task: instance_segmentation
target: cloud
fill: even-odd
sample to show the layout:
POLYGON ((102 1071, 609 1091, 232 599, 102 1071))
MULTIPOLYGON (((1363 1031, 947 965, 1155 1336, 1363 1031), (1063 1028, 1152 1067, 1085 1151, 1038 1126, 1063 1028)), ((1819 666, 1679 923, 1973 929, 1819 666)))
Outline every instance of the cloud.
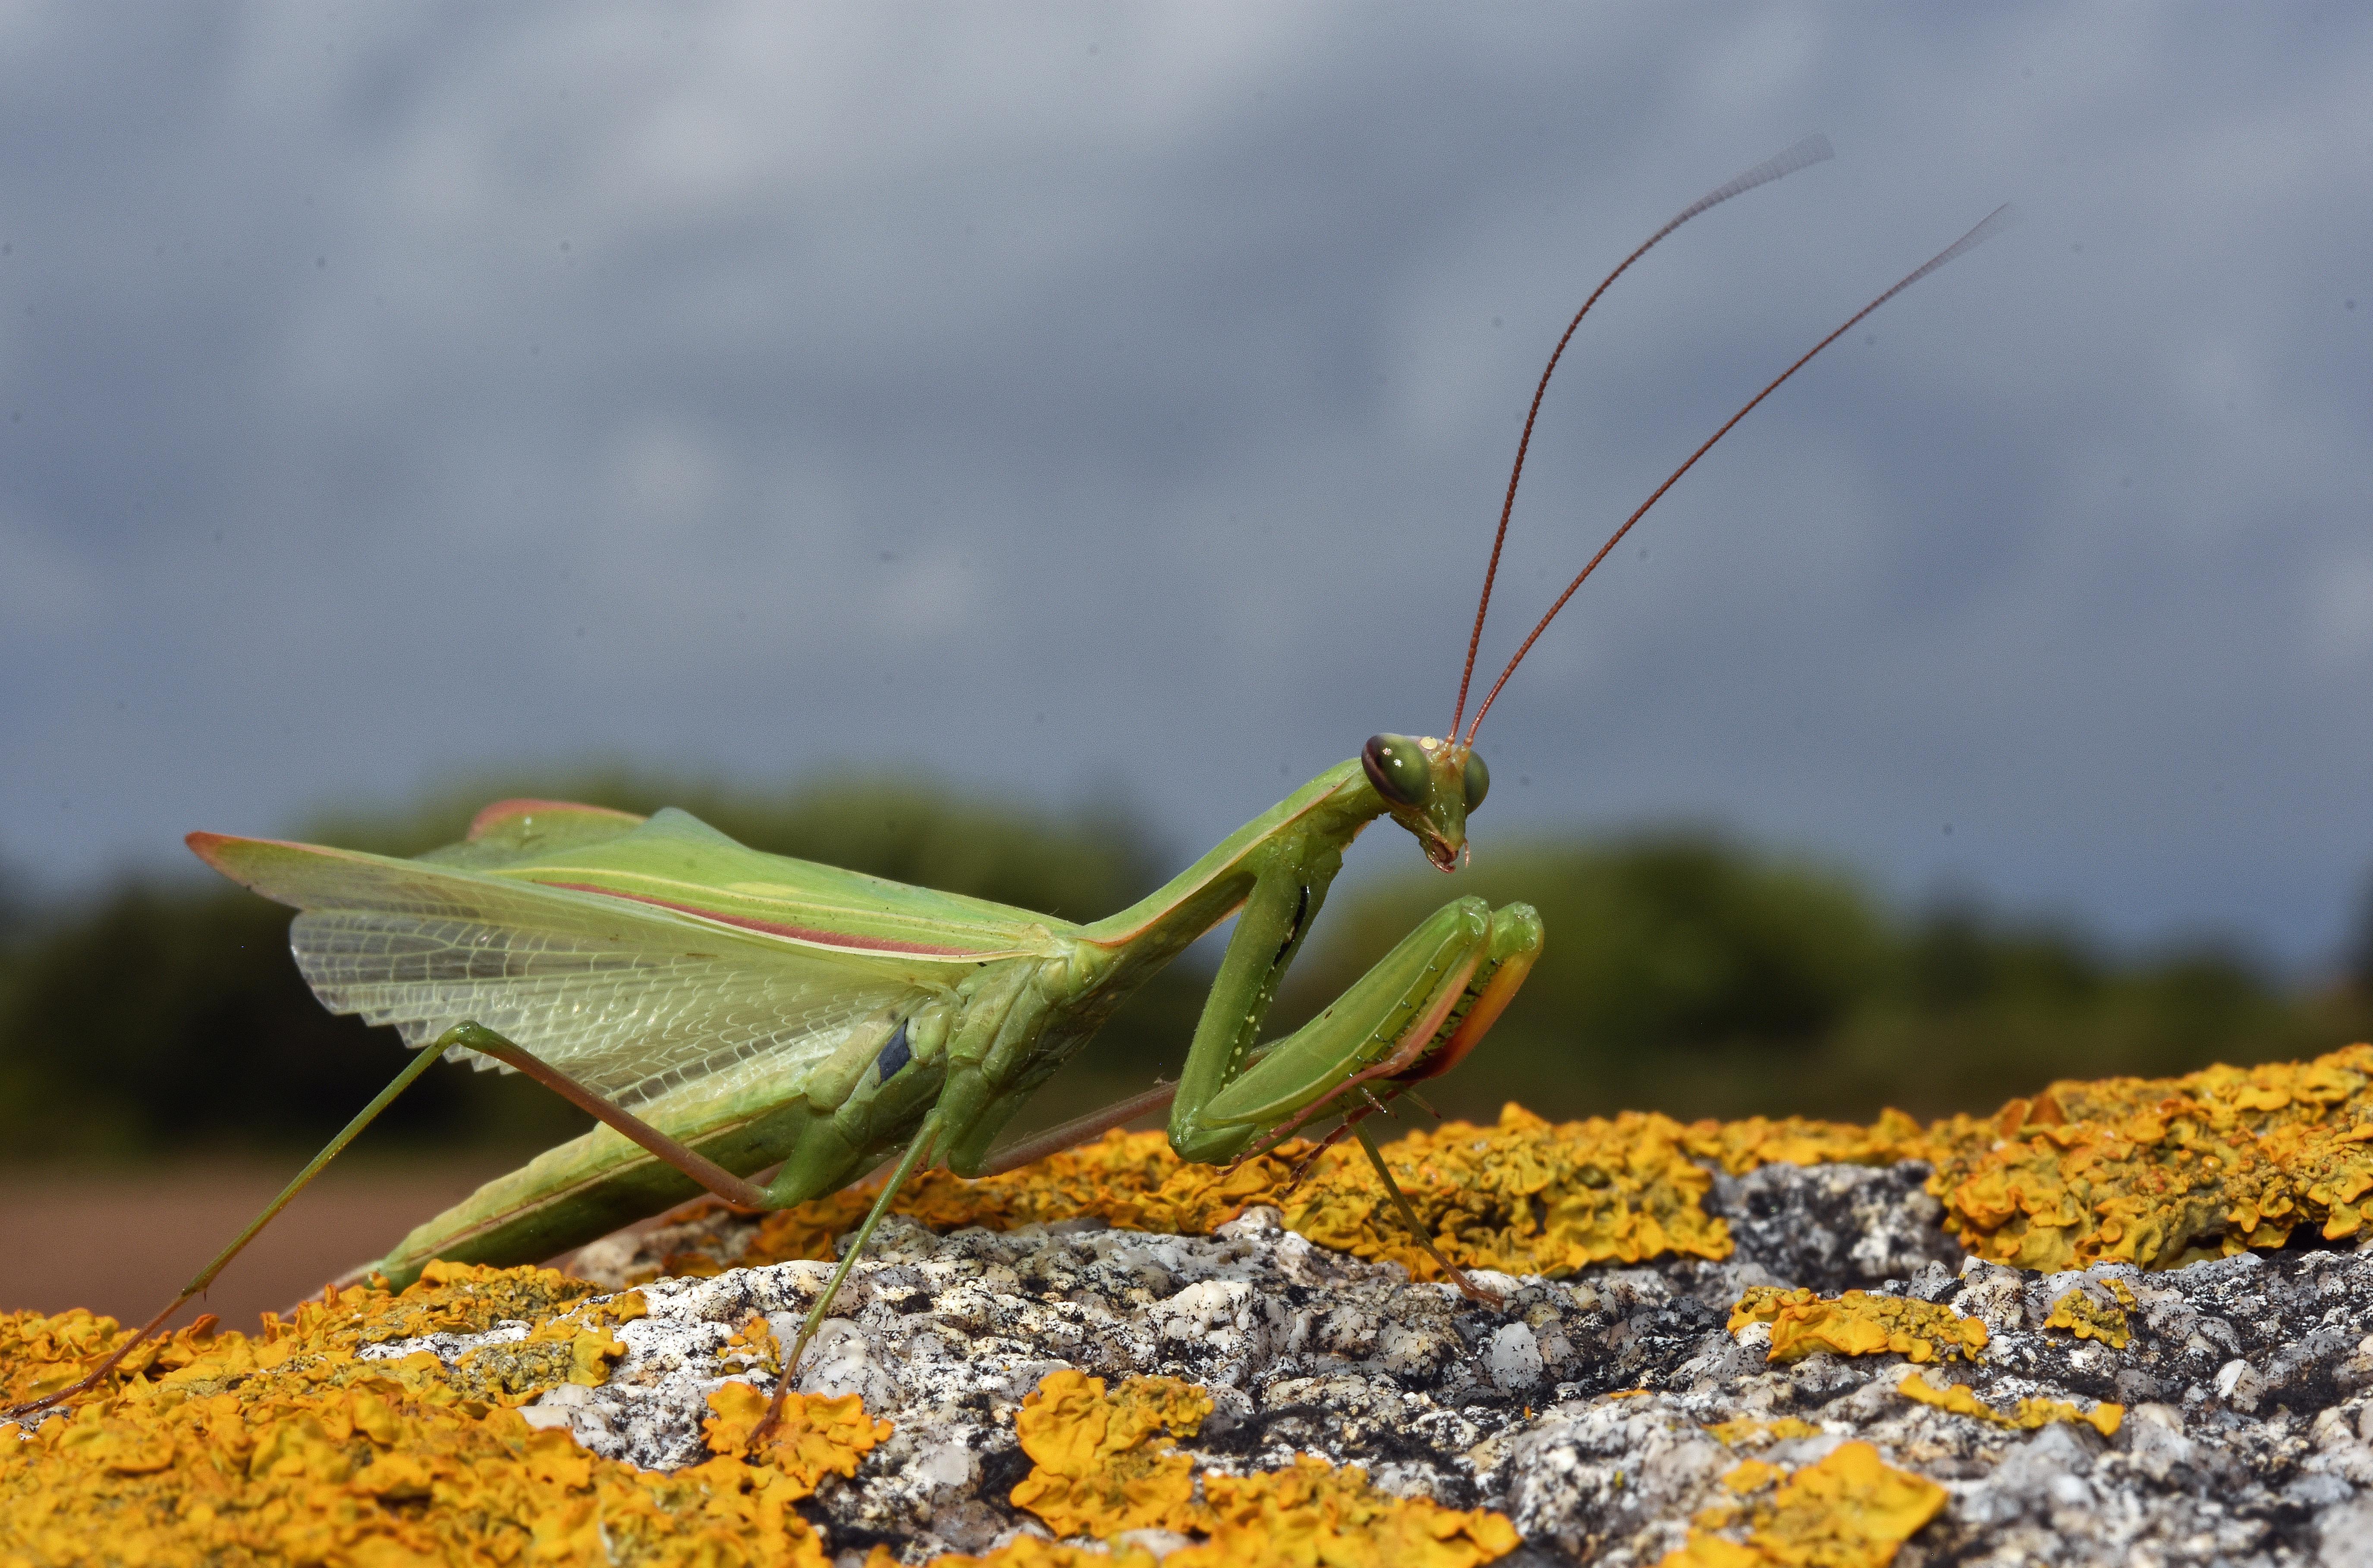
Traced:
POLYGON ((1604 268, 1694 194, 1817 128, 1841 157, 1701 219, 1624 279, 1585 327, 1544 407, 1486 657, 1498 661, 1596 541, 1748 393, 1880 287, 2006 198, 2030 221, 1894 302, 1754 414, 1643 523, 1513 682, 1485 737, 1504 790, 1478 830, 1706 815, 1850 860, 1906 898, 1945 877, 2083 912, 2125 936, 2215 924, 2304 966, 2332 947, 2373 838, 2343 780, 2365 777, 2364 353, 2373 127, 2361 111, 2373 27, 2352 13, 1888 12, 1843 22, 1824 7, 1376 13, 1249 6, 1002 14, 757 5, 432 6, 348 14, 275 5, 118 21, 19 11, 0 41, 0 126, 15 154, 0 226, 1 540, 11 653, 0 786, 8 853, 58 882, 170 859, 184 829, 277 830, 324 801, 385 798, 450 772, 625 753, 755 781, 843 759, 1048 795, 1120 778, 1180 846, 1206 844, 1375 730, 1441 725, 1524 405, 1554 334, 1604 268), (1240 780, 1173 765, 1179 733, 1250 761, 1240 780))
POLYGON ((66 638, 84 631, 98 597, 95 575, 75 553, 20 517, 0 511, 0 639, 26 643, 66 638))
POLYGON ((2373 555, 2359 555, 2355 558, 2332 562, 2316 570, 2307 582, 2306 624, 2311 653, 2334 664, 2360 668, 2373 657, 2373 555))

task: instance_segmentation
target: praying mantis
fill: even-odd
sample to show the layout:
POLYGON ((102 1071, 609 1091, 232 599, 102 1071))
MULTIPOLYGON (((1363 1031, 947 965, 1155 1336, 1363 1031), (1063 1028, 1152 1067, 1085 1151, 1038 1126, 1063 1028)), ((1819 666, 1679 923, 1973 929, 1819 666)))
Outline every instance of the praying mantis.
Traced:
MULTIPOLYGON (((80 1382, 4 1415, 18 1418, 95 1387, 123 1356, 192 1298, 375 1116, 438 1057, 530 1074, 602 1121, 415 1229, 370 1268, 402 1287, 435 1259, 508 1265, 542 1261, 707 1191, 750 1209, 778 1209, 836 1191, 895 1161, 784 1359, 777 1409, 836 1295, 909 1175, 931 1160, 968 1177, 1005 1169, 1170 1104, 1169 1141, 1185 1160, 1224 1164, 1267 1149, 1321 1119, 1359 1142, 1403 1219, 1432 1250, 1364 1121, 1476 1048, 1541 955, 1544 931, 1529 905, 1449 901, 1307 1024, 1264 1047, 1262 1023, 1356 836, 1381 817, 1409 831, 1442 872, 1467 858, 1467 821, 1490 789, 1475 737, 1511 676, 1584 581, 1645 513, 1756 405, 1879 306, 1993 232, 2002 208, 1820 340, 1706 439, 1617 529, 1540 618, 1467 718, 1476 659, 1526 452, 1548 384, 1581 321, 1618 276, 1682 224, 1728 199, 1831 155, 1814 136, 1707 193, 1636 248, 1589 296, 1550 354, 1527 413, 1485 573, 1451 726, 1440 738, 1384 733, 1234 832, 1158 890, 1116 914, 1085 924, 754 851, 673 808, 649 817, 543 799, 501 801, 480 811, 463 842, 409 860, 284 841, 192 833, 192 850, 223 875, 298 911, 289 937, 298 967, 325 1006, 399 1028, 415 1058, 173 1302, 80 1382), (1236 921, 1177 1080, 1014 1148, 992 1151, 997 1135, 1140 982, 1232 915, 1236 921)), ((1436 1252, 1450 1278, 1472 1297, 1492 1299, 1436 1252)))

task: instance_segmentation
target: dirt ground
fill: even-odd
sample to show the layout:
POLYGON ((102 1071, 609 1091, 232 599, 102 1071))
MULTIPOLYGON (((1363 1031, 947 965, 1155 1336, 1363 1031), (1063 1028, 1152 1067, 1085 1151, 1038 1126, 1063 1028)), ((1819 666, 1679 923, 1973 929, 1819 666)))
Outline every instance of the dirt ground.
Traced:
MULTIPOLYGON (((277 1192, 302 1161, 285 1167, 241 1162, 165 1167, 137 1173, 0 1168, 0 1311, 33 1308, 52 1314, 77 1305, 127 1322, 144 1321, 168 1300, 277 1192)), ((183 1311, 177 1322, 211 1310, 228 1327, 251 1331, 262 1310, 285 1308, 349 1268, 381 1255, 406 1231, 516 1163, 478 1155, 442 1165, 409 1164, 331 1167, 230 1266, 202 1302, 183 1311)))

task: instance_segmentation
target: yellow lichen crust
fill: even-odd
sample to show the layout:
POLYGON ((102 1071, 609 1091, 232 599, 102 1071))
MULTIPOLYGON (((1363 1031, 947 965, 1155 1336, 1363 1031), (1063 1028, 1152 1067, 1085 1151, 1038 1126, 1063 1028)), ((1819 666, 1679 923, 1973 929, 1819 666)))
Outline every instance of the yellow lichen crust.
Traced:
POLYGON ((1211 1539, 1164 1558, 1164 1568, 1248 1568, 1257 1563, 1293 1568, 1471 1568, 1504 1556, 1521 1542, 1511 1522, 1494 1512, 1449 1510, 1428 1500, 1394 1497, 1373 1489, 1360 1466, 1338 1469, 1305 1454, 1288 1470, 1241 1477, 1206 1475, 1203 1483, 1211 1539))
POLYGON ((1748 1287, 1735 1307, 1727 1327, 1733 1333, 1756 1321, 1771 1325, 1770 1363, 1793 1363, 1818 1350, 1847 1355, 1897 1353, 1919 1364, 1958 1356, 1973 1360, 1987 1343, 1987 1330, 1980 1319, 1962 1317, 1941 1306, 1851 1289, 1839 1298, 1823 1298, 1807 1288, 1748 1287))
POLYGON ((2113 1437, 2122 1423, 2124 1406, 2102 1401, 2089 1413, 2068 1402, 2039 1398, 2023 1399, 2010 1415, 1998 1411, 1980 1400, 1969 1385, 1956 1384, 1944 1390, 1938 1390, 1916 1372, 1907 1372, 1897 1391, 1920 1403, 2010 1428, 2031 1430, 2058 1422, 2080 1423, 2093 1426, 2104 1437, 2113 1437))
POLYGON ((2098 1340, 2115 1351, 2123 1349, 2132 1338, 2125 1309, 2137 1306, 2133 1291, 2121 1280, 2111 1279, 2106 1283, 2115 1302, 2103 1302, 2082 1286, 2070 1289, 2056 1299, 2043 1327, 2071 1331, 2075 1338, 2098 1340))
MULTIPOLYGON (((949 1554, 933 1559, 929 1568, 1155 1568, 1158 1560, 1146 1549, 1132 1543, 1119 1543, 1110 1548, 1053 1541, 1042 1537, 1023 1535, 985 1556, 949 1554)), ((896 1560, 877 1546, 878 1557, 870 1556, 863 1568, 895 1568, 896 1560)))
MULTIPOLYGON (((1736 1175, 1768 1163, 1930 1161, 1930 1183, 1961 1244, 1981 1257, 2047 1272, 2115 1260, 2156 1269, 2285 1242, 2298 1225, 2314 1224, 2329 1240, 2357 1234, 2373 1220, 2373 1045, 2359 1044, 2309 1063, 2211 1068, 2179 1079, 2060 1083, 1991 1117, 1950 1116, 1925 1128, 1891 1109, 1868 1127, 1794 1118, 1681 1124, 1654 1113, 1554 1124, 1510 1104, 1491 1128, 1454 1122, 1385 1144, 1385 1155, 1441 1252, 1460 1266, 1558 1276, 1598 1261, 1636 1262, 1671 1254, 1721 1260, 1731 1251, 1726 1225, 1702 1212, 1707 1162, 1736 1175)), ((1410 1235, 1356 1146, 1339 1144, 1315 1156, 1301 1140, 1228 1167, 1182 1165, 1158 1132, 1116 1133, 1002 1177, 969 1182, 942 1170, 916 1176, 894 1206, 937 1229, 1099 1217, 1121 1227, 1202 1235, 1257 1203, 1279 1207, 1290 1229, 1353 1255, 1400 1261, 1418 1279, 1441 1279, 1441 1269, 1410 1235)), ((833 1239, 857 1225, 871 1194, 849 1191, 767 1218, 741 1262, 831 1257, 833 1239)), ((670 1272, 716 1272, 720 1261, 699 1255, 668 1260, 670 1272)))
MULTIPOLYGON (((29 1310, 0 1315, 0 1406, 8 1408, 52 1394, 79 1380, 122 1342, 127 1332, 112 1319, 76 1307, 51 1318, 29 1310)), ((208 1313, 185 1329, 136 1348, 116 1374, 118 1384, 152 1368, 170 1370, 188 1365, 212 1338, 218 1319, 208 1313)))
MULTIPOLYGON (((729 1382, 708 1396, 704 1461, 672 1472, 647 1472, 586 1453, 565 1429, 536 1429, 513 1407, 563 1381, 596 1381, 623 1348, 609 1330, 643 1312, 636 1295, 578 1305, 586 1292, 548 1271, 440 1266, 406 1292, 334 1289, 253 1338, 202 1327, 171 1337, 94 1398, 29 1431, 0 1425, 0 1563, 85 1562, 103 1541, 105 1561, 166 1565, 237 1562, 404 1568, 448 1562, 820 1567, 830 1559, 796 1507, 829 1475, 850 1477, 893 1428, 866 1415, 857 1397, 789 1396, 778 1423, 757 1438, 768 1398, 745 1382, 729 1382), (491 1349, 558 1348, 474 1370, 485 1349, 448 1368, 430 1353, 364 1361, 356 1352, 421 1324, 485 1324, 540 1302, 528 1339, 491 1349)), ((1184 1568, 1474 1568, 1516 1547, 1507 1519, 1375 1493, 1362 1471, 1305 1458, 1275 1475, 1198 1477, 1173 1440, 1193 1434, 1212 1406, 1206 1390, 1168 1377, 1130 1378, 1108 1393, 1103 1380, 1063 1369, 1047 1377, 1017 1415, 1017 1433, 1035 1467, 1012 1497, 1058 1532, 1107 1543, 1093 1550, 1026 1536, 986 1559, 941 1559, 942 1568, 976 1562, 1002 1568, 1151 1568, 1151 1555, 1116 1536, 1143 1528, 1203 1538, 1169 1560, 1184 1568)), ((75 1313, 0 1320, 9 1375, 29 1387, 60 1387, 123 1335, 112 1320, 75 1313)), ((725 1359, 768 1361, 778 1353, 761 1318, 735 1335, 725 1359)), ((894 1561, 877 1548, 868 1568, 894 1561)))
MULTIPOLYGON (((1177 1159, 1163 1133, 1115 1132, 1094 1142, 1054 1155, 1005 1175, 968 1181, 941 1167, 917 1172, 900 1191, 893 1210, 941 1231, 973 1225, 1006 1230, 1024 1225, 1096 1216, 1123 1228, 1203 1235, 1256 1203, 1275 1203, 1292 1180, 1292 1160, 1308 1150, 1306 1143, 1290 1142, 1275 1156, 1257 1156, 1232 1167, 1189 1165, 1177 1159)), ((848 1190, 767 1216, 736 1263, 751 1265, 801 1259, 832 1259, 836 1238, 857 1226, 876 1195, 870 1190, 848 1190)))
MULTIPOLYGON (((734 1383, 711 1399, 708 1460, 666 1476, 597 1458, 515 1411, 553 1386, 600 1383, 625 1348, 613 1330, 642 1306, 550 1271, 433 1264, 410 1289, 335 1289, 251 1336, 219 1331, 212 1318, 140 1346, 74 1408, 29 1430, 0 1425, 0 1562, 80 1560, 94 1538, 128 1563, 707 1562, 822 1561, 820 1543, 794 1508, 828 1474, 849 1475, 888 1431, 850 1400, 793 1400, 786 1423, 753 1452, 762 1400, 734 1383), (433 1332, 478 1333, 512 1319, 532 1325, 524 1338, 480 1347, 448 1367, 427 1353, 363 1360, 364 1347, 433 1332)), ((1951 1117, 1923 1129, 1894 1111, 1869 1127, 1793 1119, 1683 1124, 1652 1113, 1555 1124, 1510 1105, 1492 1127, 1449 1123, 1384 1147, 1433 1245, 1467 1267, 1558 1275, 1597 1262, 1729 1255, 1728 1230, 1701 1207, 1714 1167, 1739 1173, 1769 1162, 1928 1160, 1948 1225, 1973 1255, 2042 1272, 2125 1260, 2151 1270, 2286 1242, 2302 1225, 2340 1240, 2373 1225, 2373 1045, 2359 1044, 2308 1063, 2211 1068, 2179 1078, 2057 1084, 1988 1118, 1951 1117)), ((1377 1494, 1361 1471, 1301 1459, 1291 1471, 1240 1478, 1198 1475, 1175 1447, 1206 1409, 1187 1386, 1135 1379, 1114 1391, 1072 1373, 1050 1379, 1022 1414, 1023 1442, 1039 1467, 1015 1497, 1055 1528, 1106 1542, 1134 1527, 1201 1536, 1170 1562, 1484 1562, 1515 1545, 1505 1519, 1377 1494)), ((1356 1147, 1296 1142, 1228 1167, 1182 1165, 1159 1133, 1117 1133, 998 1179, 918 1173, 896 1206, 933 1227, 1011 1226, 1093 1215, 1124 1227, 1200 1235, 1261 1203, 1314 1242, 1440 1277, 1356 1147)), ((1753 1459, 1730 1472, 1738 1494, 1667 1562, 1884 1563, 1942 1495, 1852 1443, 1791 1476, 1753 1459)), ((1897 1297, 1750 1290, 1731 1322, 1768 1322, 1775 1363, 1821 1350, 1940 1361, 1982 1349, 1983 1326, 1943 1308, 1897 1297)), ((68 1388, 126 1338, 113 1319, 76 1312, 0 1314, 0 1399, 11 1404, 68 1388)), ((672 1272, 827 1254, 871 1200, 851 1191, 765 1219, 742 1258, 670 1258, 672 1272)), ((1905 1397, 2007 1428, 2077 1420, 2113 1434, 2123 1411, 2029 1399, 2005 1415, 1959 1384, 1943 1391, 1912 1375, 1905 1397)), ((2045 1327, 2122 1349, 2136 1295, 2114 1279, 2061 1294, 2045 1327)), ((719 1349, 718 1371, 767 1378, 781 1353, 758 1318, 719 1349)), ((1805 1423, 1738 1422, 1711 1430, 1722 1443, 1759 1446, 1816 1435, 1805 1423)), ((995 1556, 1011 1568, 1074 1562, 1077 1549, 1030 1538, 995 1556)), ((1098 1562, 1150 1561, 1125 1541, 1098 1562)))
MULTIPOLYGON (((1455 1121, 1385 1144, 1385 1158, 1438 1248, 1459 1265, 1517 1273, 1567 1274, 1596 1261, 1638 1262, 1671 1253, 1719 1260, 1732 1250, 1726 1225, 1700 1206, 1712 1177, 1695 1159, 1689 1130, 1664 1116, 1636 1113, 1555 1125, 1511 1103, 1491 1128, 1455 1121)), ((1118 1132, 1003 1176, 969 1182, 941 1169, 917 1175, 893 1206, 938 1230, 979 1224, 996 1229, 1092 1215, 1127 1228, 1203 1235, 1257 1203, 1279 1207, 1287 1226, 1316 1242, 1365 1258, 1399 1261, 1418 1279, 1444 1278, 1437 1262, 1418 1244, 1355 1144, 1326 1149, 1295 1179, 1312 1146, 1301 1140, 1228 1167, 1180 1162, 1161 1132, 1118 1132)), ((871 1195, 847 1191, 768 1217, 739 1262, 830 1257, 833 1240, 860 1219, 871 1195)))
MULTIPOLYGON (((1455 1122, 1413 1133, 1384 1147, 1385 1161, 1442 1252, 1463 1266, 1560 1276, 1600 1261, 1637 1262, 1671 1253, 1719 1260, 1733 1250, 1727 1226, 1700 1207, 1712 1178, 1689 1156, 1682 1126, 1661 1115, 1630 1113, 1555 1125, 1511 1103, 1491 1129, 1455 1122)), ((1399 1261, 1420 1279, 1442 1278, 1440 1269, 1418 1248, 1362 1151, 1342 1145, 1328 1151, 1309 1180, 1282 1199, 1284 1224, 1315 1242, 1362 1256, 1399 1261)))
POLYGON ((892 1423, 868 1418, 856 1394, 826 1399, 792 1392, 787 1396, 783 1414, 754 1450, 751 1441, 768 1407, 769 1398, 747 1383, 729 1382, 706 1399, 711 1414, 702 1422, 704 1443, 712 1455, 734 1458, 754 1457, 777 1469, 811 1493, 826 1473, 852 1479, 862 1458, 892 1434, 892 1423))
MULTIPOLYGON (((99 1541, 108 1561, 156 1563, 335 1563, 380 1568, 454 1562, 596 1564, 824 1563, 820 1541, 793 1507, 826 1471, 848 1475, 889 1426, 867 1421, 854 1400, 797 1400, 761 1454, 747 1453, 763 1398, 734 1383, 710 1398, 712 1458, 674 1473, 646 1472, 586 1453, 566 1430, 538 1430, 512 1408, 563 1382, 599 1383, 625 1348, 609 1330, 643 1313, 638 1295, 577 1306, 593 1288, 545 1270, 437 1265, 407 1291, 334 1288, 251 1337, 199 1325, 134 1354, 98 1394, 29 1431, 0 1425, 0 1558, 27 1563, 92 1561, 99 1541), (365 1361, 357 1350, 434 1328, 476 1332, 512 1317, 532 1322, 527 1340, 480 1349, 449 1370, 428 1353, 365 1361)), ((47 1319, 24 1312, 0 1321, 0 1360, 16 1389, 64 1387, 123 1336, 113 1321, 74 1312, 47 1319)))
POLYGON ((1743 1417, 1704 1427, 1706 1432, 1726 1446, 1760 1446, 1785 1440, 1820 1436, 1821 1429, 1797 1418, 1785 1417, 1767 1422, 1743 1417))
POLYGON ((1105 1539, 1131 1529, 1203 1526, 1195 1504, 1191 1459, 1175 1451, 1171 1438, 1194 1434, 1213 1403, 1202 1388, 1165 1376, 1131 1377, 1108 1397, 1104 1379, 1065 1368, 1046 1376, 1015 1415, 1016 1436, 1035 1468, 1012 1492, 1010 1502, 1036 1515, 1058 1536, 1090 1536, 1105 1539))
MULTIPOLYGON (((1767 1565, 1817 1565, 1820 1568, 1885 1568, 1901 1546, 1945 1505, 1946 1490, 1923 1478, 1888 1467, 1867 1442, 1844 1444, 1818 1463, 1800 1468, 1779 1483, 1770 1497, 1709 1508, 1698 1516, 1687 1545, 1663 1558, 1658 1568, 1763 1568, 1767 1565), (1744 1526, 1743 1539, 1717 1534, 1744 1526)), ((1726 1488, 1749 1499, 1779 1478, 1776 1468, 1749 1458, 1724 1477, 1726 1488)))
POLYGON ((1765 1164, 1823 1164, 1889 1165, 1905 1158, 1927 1158, 1925 1133, 1917 1121, 1901 1111, 1889 1109, 1871 1126, 1816 1121, 1796 1117, 1775 1120, 1759 1116, 1724 1123, 1708 1120, 1690 1123, 1685 1132, 1685 1144, 1691 1155, 1716 1161, 1728 1174, 1742 1175, 1765 1164))
MULTIPOLYGON (((1520 1540, 1504 1516, 1482 1511, 1463 1512, 1375 1492, 1358 1466, 1338 1470, 1321 1459, 1301 1455, 1288 1470, 1239 1477, 1204 1474, 1198 1487, 1189 1457, 1175 1451, 1174 1439, 1192 1436, 1213 1406, 1206 1390, 1165 1376, 1131 1377, 1108 1393, 1104 1380, 1064 1368, 1047 1376, 1016 1415, 1016 1433, 1035 1468, 1011 1493, 1011 1503, 1031 1511, 1059 1535, 1111 1541, 1128 1531, 1151 1529, 1206 1537, 1163 1560, 1171 1568, 1472 1568, 1512 1551, 1520 1540)), ((1051 1568, 1091 1561, 1107 1564, 1128 1560, 1061 1556, 1067 1549, 1024 1539, 985 1559, 941 1559, 940 1568, 977 1562, 984 1568, 1051 1568)))
MULTIPOLYGON (((612 1341, 599 1330, 642 1314, 639 1295, 620 1296, 606 1310, 555 1317, 559 1309, 597 1293, 598 1287, 547 1269, 491 1270, 438 1261, 430 1263, 415 1287, 400 1295, 368 1288, 333 1292, 328 1299, 344 1317, 334 1330, 348 1344, 376 1343, 434 1332, 479 1333, 506 1319, 539 1323, 526 1343, 485 1347, 470 1358, 469 1395, 486 1398, 563 1381, 584 1381, 612 1341)), ((52 1318, 29 1311, 0 1316, 0 1404, 12 1405, 56 1391, 78 1380, 129 1335, 116 1321, 76 1308, 52 1318)), ((110 1375, 110 1390, 181 1372, 203 1359, 217 1380, 274 1367, 298 1353, 299 1325, 317 1323, 328 1305, 308 1303, 289 1323, 268 1316, 256 1342, 236 1333, 216 1336, 216 1318, 204 1315, 184 1330, 140 1343, 110 1375)))
POLYGON ((780 1348, 773 1335, 768 1318, 762 1313, 753 1312, 741 1330, 730 1336, 717 1353, 722 1373, 727 1376, 739 1376, 755 1372, 766 1375, 771 1379, 780 1369, 780 1348))
POLYGON ((1937 1169, 1930 1183, 1964 1246, 1982 1258, 2047 1272, 2119 1260, 2155 1269, 2284 1244, 2298 1225, 2316 1225, 2327 1240, 2358 1234, 2373 1214, 2373 1048, 2361 1043, 2308 1063, 2209 1068, 2179 1079, 2057 1083, 2031 1099, 2015 1100, 1989 1121, 1961 1116, 1933 1126, 1928 1138, 1937 1169))

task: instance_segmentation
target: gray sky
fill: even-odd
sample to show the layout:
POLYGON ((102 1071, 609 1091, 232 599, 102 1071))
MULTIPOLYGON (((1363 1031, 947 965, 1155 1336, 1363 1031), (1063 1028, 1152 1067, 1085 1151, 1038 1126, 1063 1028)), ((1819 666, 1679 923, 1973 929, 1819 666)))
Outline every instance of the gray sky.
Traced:
MULTIPOLYGON (((773 4, 325 6, 18 6, 0 16, 0 859, 53 889, 183 861, 182 830, 283 831, 318 808, 394 801, 455 773, 620 758, 756 784, 834 764, 906 768, 1055 805, 1118 788, 1186 855, 1383 729, 1440 729, 1525 400, 1556 331, 1598 274, 1682 203, 1813 130, 1840 156, 1701 218, 1623 280, 1584 329, 1545 410, 1492 633, 1500 658, 1606 530, 1769 374, 2001 201, 2026 221, 1893 303, 1747 420, 1584 590, 1482 732, 1497 782, 1476 851, 1523 830, 1698 819, 1845 861, 1903 899, 1958 884, 2138 941, 2219 929, 2305 970, 2331 960, 2372 856, 2373 15, 2355 7, 787 7, 773 4)), ((1417 865, 1414 845, 1370 839, 1354 867, 1417 865)))

